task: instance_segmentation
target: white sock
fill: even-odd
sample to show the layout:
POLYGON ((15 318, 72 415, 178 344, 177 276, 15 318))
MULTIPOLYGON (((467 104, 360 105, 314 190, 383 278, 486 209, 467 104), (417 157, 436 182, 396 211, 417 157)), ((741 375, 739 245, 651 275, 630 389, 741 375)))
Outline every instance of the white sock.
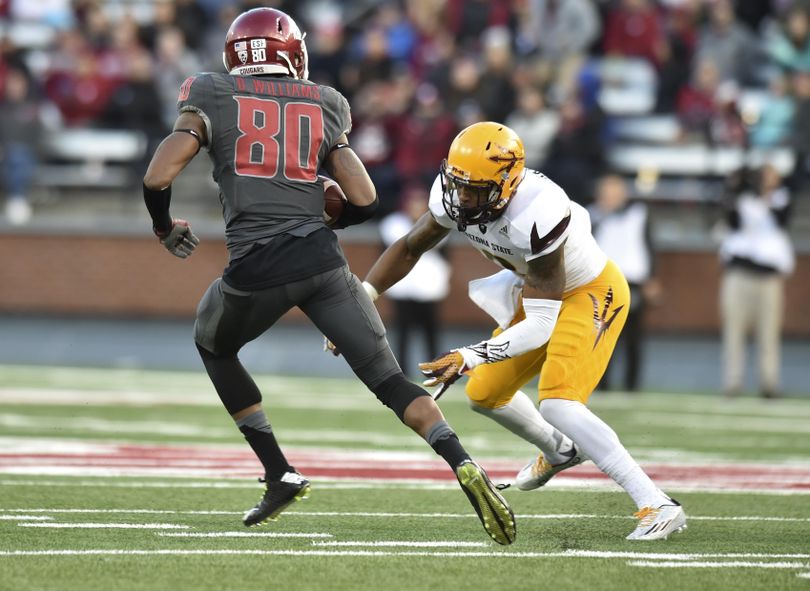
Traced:
POLYGON ((579 402, 560 399, 545 399, 540 406, 541 413, 546 420, 573 440, 580 449, 606 474, 610 477, 629 494, 639 508, 647 506, 655 507, 670 500, 655 485, 621 443, 614 430, 593 413, 583 404, 579 402))
POLYGON ((518 390, 510 402, 503 406, 496 408, 488 408, 471 403, 471 407, 474 411, 490 418, 516 435, 538 447, 551 464, 561 463, 569 458, 560 454, 570 450, 572 445, 571 440, 544 420, 538 409, 525 393, 518 390))

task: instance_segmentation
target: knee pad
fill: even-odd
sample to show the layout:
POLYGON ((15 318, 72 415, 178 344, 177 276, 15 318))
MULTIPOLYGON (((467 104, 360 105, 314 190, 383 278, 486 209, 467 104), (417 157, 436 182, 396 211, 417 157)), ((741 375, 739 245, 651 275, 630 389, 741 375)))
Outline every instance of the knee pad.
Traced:
POLYGON ((244 409, 261 402, 262 398, 260 392, 238 359, 236 353, 226 355, 213 353, 198 344, 197 348, 207 372, 226 410, 232 415, 244 409))
POLYGON ((404 413, 406 408, 416 399, 422 396, 429 396, 427 392, 418 386, 412 383, 405 377, 403 373, 399 373, 388 378, 378 385, 371 389, 380 402, 394 411, 400 420, 404 422, 404 413))

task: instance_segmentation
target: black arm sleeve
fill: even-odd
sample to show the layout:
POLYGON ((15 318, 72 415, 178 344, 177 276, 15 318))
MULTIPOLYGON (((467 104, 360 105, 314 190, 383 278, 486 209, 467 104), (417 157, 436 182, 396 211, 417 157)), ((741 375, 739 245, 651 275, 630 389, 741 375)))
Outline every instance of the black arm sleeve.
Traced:
POLYGON ((165 188, 160 190, 155 190, 148 188, 144 183, 143 188, 144 201, 153 223, 153 231, 163 233, 168 232, 172 226, 172 220, 169 214, 170 203, 171 199, 171 186, 165 188))
POLYGON ((375 195, 375 200, 371 203, 365 206, 359 206, 355 205, 350 202, 346 203, 345 208, 333 228, 336 229, 341 229, 349 226, 361 224, 374 216, 379 206, 379 199, 375 195))

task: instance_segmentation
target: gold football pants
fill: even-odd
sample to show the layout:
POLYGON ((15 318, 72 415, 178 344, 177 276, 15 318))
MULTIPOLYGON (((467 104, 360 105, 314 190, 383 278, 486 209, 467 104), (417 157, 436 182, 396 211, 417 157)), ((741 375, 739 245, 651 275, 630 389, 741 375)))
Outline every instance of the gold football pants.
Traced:
MULTIPOLYGON (((564 294, 558 319, 549 341, 543 346, 520 356, 496 363, 480 365, 470 372, 465 392, 474 404, 489 408, 501 407, 509 402, 517 390, 539 374, 539 399, 558 398, 586 403, 605 371, 627 316, 630 303, 630 295, 627 281, 613 261, 608 261, 601 274, 590 283, 564 294)), ((522 305, 511 324, 517 323, 525 318, 522 305)), ((502 330, 496 329, 492 336, 500 334, 502 330)))

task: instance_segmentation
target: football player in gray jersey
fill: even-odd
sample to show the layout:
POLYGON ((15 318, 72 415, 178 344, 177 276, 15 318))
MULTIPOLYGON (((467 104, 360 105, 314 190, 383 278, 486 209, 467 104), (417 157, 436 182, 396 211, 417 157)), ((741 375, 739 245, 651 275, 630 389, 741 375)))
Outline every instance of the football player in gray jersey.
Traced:
POLYGON ((332 228, 324 224, 324 189, 317 172, 322 168, 342 187, 348 201, 334 228, 360 223, 372 216, 378 204, 375 189, 363 165, 348 144, 347 135, 351 126, 349 105, 335 89, 309 82, 304 37, 291 17, 276 9, 256 8, 238 16, 227 33, 223 58, 228 74, 207 73, 189 77, 180 89, 177 119, 172 133, 158 146, 144 178, 144 198, 158 239, 174 256, 189 257, 199 242, 187 222, 169 214, 171 183, 202 147, 211 157, 225 221, 229 263, 222 276, 213 282, 198 305, 194 338, 207 371, 223 403, 263 465, 266 490, 258 504, 243 516, 247 527, 273 519, 290 504, 309 495, 310 483, 289 464, 264 413, 260 391, 238 359, 238 350, 270 328, 287 310, 298 306, 327 338, 341 350, 354 372, 375 395, 449 463, 490 537, 502 545, 514 542, 516 530, 512 510, 488 478, 484 470, 472 461, 429 394, 405 378, 388 345, 382 320, 358 279, 350 272, 332 228))

